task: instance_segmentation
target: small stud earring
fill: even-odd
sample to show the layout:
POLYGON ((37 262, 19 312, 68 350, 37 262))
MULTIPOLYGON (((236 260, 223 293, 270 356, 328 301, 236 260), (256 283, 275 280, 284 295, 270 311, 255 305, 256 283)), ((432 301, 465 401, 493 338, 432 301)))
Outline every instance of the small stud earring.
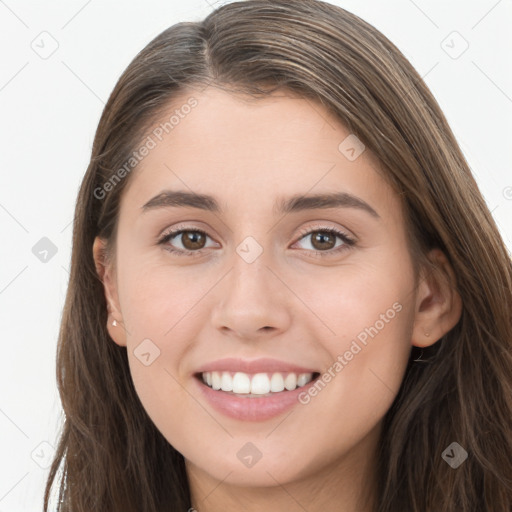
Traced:
POLYGON ((427 337, 431 336, 430 335, 430 333, 426 332, 423 334, 427 337))
POLYGON ((115 319, 112 321, 112 325, 114 326, 117 326, 117 323, 115 319))

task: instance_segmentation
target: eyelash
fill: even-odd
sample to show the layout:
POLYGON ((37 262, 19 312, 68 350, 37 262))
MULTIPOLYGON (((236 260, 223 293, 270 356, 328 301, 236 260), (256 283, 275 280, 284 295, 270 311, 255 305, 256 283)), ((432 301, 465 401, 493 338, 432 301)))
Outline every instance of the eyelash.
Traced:
MULTIPOLYGON (((307 236, 317 232, 333 234, 343 240, 343 245, 336 248, 324 251, 316 250, 307 250, 307 252, 311 252, 316 256, 324 257, 339 253, 345 250, 348 250, 356 244, 355 240, 344 233, 332 227, 315 227, 315 228, 301 231, 298 241, 307 236)), ((163 235, 158 242, 159 245, 163 245, 177 236, 185 232, 201 233, 203 235, 210 238, 206 232, 198 228, 193 227, 180 227, 180 228, 170 231, 163 235)), ((202 249, 195 251, 175 249, 170 246, 164 248, 171 253, 183 256, 193 257, 202 255, 202 254, 205 249, 202 249)))

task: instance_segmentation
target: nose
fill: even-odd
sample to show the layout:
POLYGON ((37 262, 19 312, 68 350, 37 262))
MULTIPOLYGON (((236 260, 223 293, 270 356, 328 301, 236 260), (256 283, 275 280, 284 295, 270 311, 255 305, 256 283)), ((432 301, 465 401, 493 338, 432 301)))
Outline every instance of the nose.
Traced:
POLYGON ((291 322, 292 293, 275 270, 269 267, 268 262, 262 255, 250 264, 242 258, 235 254, 232 268, 216 288, 215 306, 212 312, 212 322, 215 329, 239 339, 248 340, 255 340, 277 336, 288 329, 291 322))

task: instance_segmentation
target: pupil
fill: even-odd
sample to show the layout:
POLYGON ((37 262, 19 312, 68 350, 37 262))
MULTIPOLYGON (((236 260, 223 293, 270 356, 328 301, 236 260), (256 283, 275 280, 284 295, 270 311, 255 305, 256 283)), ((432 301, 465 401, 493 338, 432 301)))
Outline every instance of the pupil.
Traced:
MULTIPOLYGON (((320 248, 326 249, 325 248, 325 239, 328 238, 334 239, 332 233, 318 232, 313 238, 314 242, 319 242, 320 244, 320 248)), ((327 243, 328 247, 326 248, 332 248, 334 245, 331 239, 331 243, 327 243)))

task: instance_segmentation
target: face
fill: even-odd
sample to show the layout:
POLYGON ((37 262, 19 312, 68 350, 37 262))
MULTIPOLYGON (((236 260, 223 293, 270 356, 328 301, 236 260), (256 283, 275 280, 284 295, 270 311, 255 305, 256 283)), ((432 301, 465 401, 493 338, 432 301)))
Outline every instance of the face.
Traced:
POLYGON ((111 315, 119 324, 108 329, 115 342, 126 346, 134 385, 145 409, 165 438, 185 457, 189 471, 229 483, 252 486, 290 483, 374 453, 382 420, 397 394, 408 360, 416 313, 413 270, 399 198, 378 172, 378 163, 347 129, 318 104, 280 92, 257 102, 210 87, 202 92, 184 95, 162 114, 162 124, 192 95, 198 102, 162 140, 158 140, 133 173, 121 200, 115 267, 106 282, 111 315), (328 195, 330 200, 309 200, 314 195, 328 195), (195 201, 186 194, 210 196, 195 201))

